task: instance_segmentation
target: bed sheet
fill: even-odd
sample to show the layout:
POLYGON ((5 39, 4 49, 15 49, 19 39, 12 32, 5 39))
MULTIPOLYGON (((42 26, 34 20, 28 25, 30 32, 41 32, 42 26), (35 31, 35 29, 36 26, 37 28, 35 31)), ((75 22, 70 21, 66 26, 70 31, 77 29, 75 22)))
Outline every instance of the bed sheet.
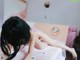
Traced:
MULTIPOLYGON (((39 50, 35 48, 34 49, 32 55, 32 60, 65 60, 65 58, 62 53, 63 53, 63 50, 61 48, 51 47, 49 46, 41 50, 39 50)), ((28 46, 25 46, 22 50, 21 52, 20 50, 17 55, 13 60, 23 60, 23 58, 25 55, 22 51, 24 51, 27 52, 28 50, 28 46)))

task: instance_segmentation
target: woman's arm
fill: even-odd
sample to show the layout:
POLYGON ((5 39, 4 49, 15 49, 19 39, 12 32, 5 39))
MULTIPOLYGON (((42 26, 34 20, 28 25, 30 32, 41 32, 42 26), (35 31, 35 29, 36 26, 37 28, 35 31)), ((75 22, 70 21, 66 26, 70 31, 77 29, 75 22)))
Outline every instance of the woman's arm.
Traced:
POLYGON ((24 60, 31 60, 32 54, 33 49, 34 49, 35 42, 38 38, 39 37, 35 34, 37 33, 31 32, 31 38, 29 43, 29 47, 28 52, 25 57, 24 60))

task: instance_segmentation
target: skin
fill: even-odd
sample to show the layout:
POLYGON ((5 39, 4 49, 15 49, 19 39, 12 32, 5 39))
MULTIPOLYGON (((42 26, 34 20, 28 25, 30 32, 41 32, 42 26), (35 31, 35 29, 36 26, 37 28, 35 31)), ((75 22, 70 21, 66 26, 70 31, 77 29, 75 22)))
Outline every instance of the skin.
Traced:
POLYGON ((25 57, 24 60, 31 60, 32 52, 33 48, 37 45, 37 47, 35 48, 42 49, 44 48, 44 45, 42 41, 41 43, 41 40, 44 41, 46 44, 51 46, 54 47, 62 48, 70 52, 73 56, 74 59, 75 57, 76 59, 77 55, 74 49, 75 48, 70 48, 63 44, 61 44, 58 42, 56 42, 47 35, 44 33, 40 31, 36 31, 36 32, 31 31, 31 39, 29 43, 29 46, 28 53, 25 57))

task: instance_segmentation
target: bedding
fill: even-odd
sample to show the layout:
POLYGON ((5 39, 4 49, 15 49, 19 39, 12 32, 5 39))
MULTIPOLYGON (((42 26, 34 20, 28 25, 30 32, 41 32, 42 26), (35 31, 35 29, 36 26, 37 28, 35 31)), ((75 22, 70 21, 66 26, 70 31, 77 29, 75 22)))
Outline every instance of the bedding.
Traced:
MULTIPOLYGON (((62 49, 54 47, 52 47, 48 46, 48 47, 41 50, 36 49, 35 47, 34 51, 33 49, 32 60, 65 60, 65 58, 62 53, 63 53, 62 49)), ((23 58, 25 54, 24 54, 20 51, 17 55, 13 60, 22 60, 22 56, 23 58)), ((22 50, 27 52, 28 46, 25 46, 25 48, 22 48, 24 49, 22 50)))
MULTIPOLYGON (((39 50, 35 48, 35 49, 33 50, 33 54, 32 54, 32 60, 65 60, 65 58, 62 53, 63 53, 63 50, 59 48, 56 48, 56 47, 50 47, 50 46, 47 46, 47 47, 41 50, 39 50)), ((26 45, 22 50, 19 51, 16 56, 15 58, 12 59, 12 60, 23 60, 24 56, 26 55, 25 53, 27 53, 28 50, 28 45, 26 45)), ((5 60, 6 56, 4 56, 2 52, 0 52, 0 60, 5 60)), ((1 50, 0 50, 1 51, 1 50)))

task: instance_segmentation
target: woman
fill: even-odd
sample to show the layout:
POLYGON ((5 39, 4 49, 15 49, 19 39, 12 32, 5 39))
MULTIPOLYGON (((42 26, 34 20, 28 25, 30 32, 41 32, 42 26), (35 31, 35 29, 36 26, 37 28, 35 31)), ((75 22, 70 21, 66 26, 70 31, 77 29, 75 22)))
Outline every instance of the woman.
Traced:
POLYGON ((15 57, 18 52, 21 48, 22 45, 25 45, 29 43, 29 47, 28 52, 24 59, 25 60, 31 60, 32 51, 34 47, 40 49, 46 48, 45 47, 42 41, 43 41, 48 45, 54 47, 54 46, 57 47, 62 48, 72 53, 74 59, 75 57, 76 59, 77 55, 74 49, 72 48, 70 48, 62 44, 56 42, 56 44, 53 39, 52 39, 47 35, 42 32, 37 30, 38 31, 33 31, 27 23, 23 20, 16 16, 12 17, 11 17, 7 20, 5 22, 2 27, 1 36, 1 48, 4 54, 8 56, 6 60, 10 60, 15 57), (14 50, 14 51, 12 54, 11 51, 12 47, 14 50))

